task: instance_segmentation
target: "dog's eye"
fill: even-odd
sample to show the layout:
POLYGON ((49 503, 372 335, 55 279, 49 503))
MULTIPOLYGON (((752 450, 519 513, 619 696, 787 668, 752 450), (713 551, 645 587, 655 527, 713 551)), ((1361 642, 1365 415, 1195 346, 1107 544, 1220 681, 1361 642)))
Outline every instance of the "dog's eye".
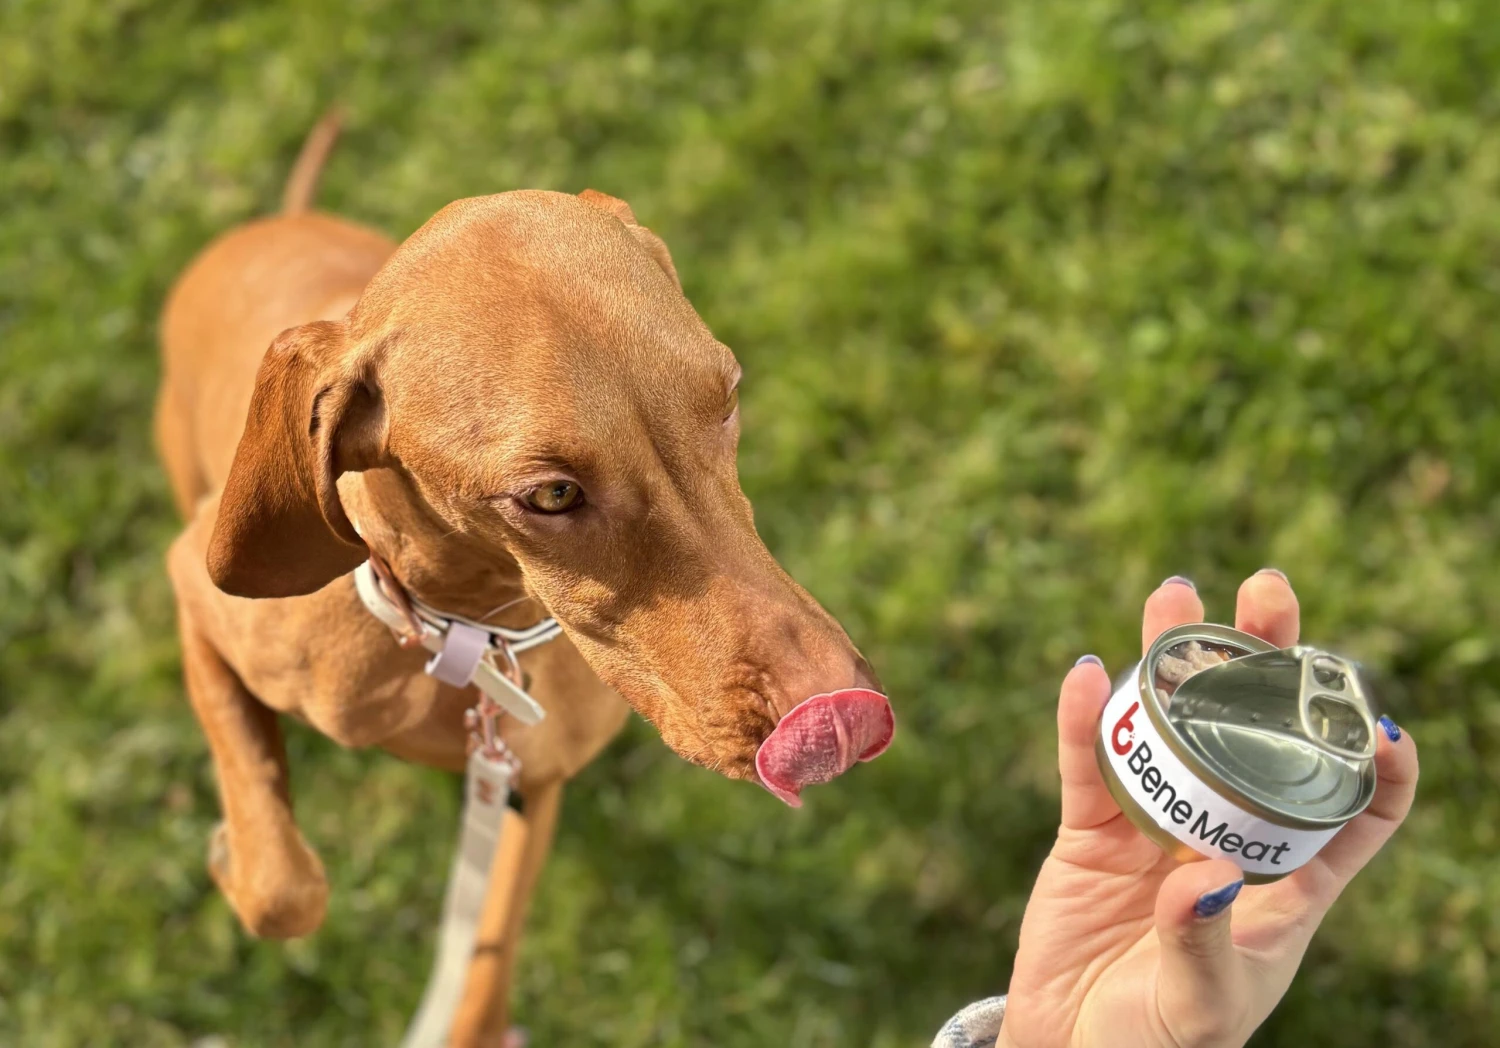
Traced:
POLYGON ((581 497, 581 491, 578 485, 572 481, 558 480, 540 486, 532 490, 526 495, 524 500, 531 508, 544 513, 561 513, 573 508, 579 504, 581 497))
POLYGON ((739 407, 739 393, 737 388, 730 391, 729 397, 726 405, 723 420, 727 424, 735 415, 739 407))

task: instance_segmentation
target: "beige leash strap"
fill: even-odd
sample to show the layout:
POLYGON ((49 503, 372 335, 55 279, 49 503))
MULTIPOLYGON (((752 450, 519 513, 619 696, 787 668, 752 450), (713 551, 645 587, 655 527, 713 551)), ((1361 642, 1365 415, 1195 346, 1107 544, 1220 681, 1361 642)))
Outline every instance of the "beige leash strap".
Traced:
POLYGON ((475 950, 482 930, 497 923, 502 929, 518 882, 518 860, 525 852, 529 825, 508 807, 511 787, 520 765, 498 734, 497 719, 506 712, 527 726, 541 722, 546 712, 524 689, 525 676, 515 656, 561 636, 561 626, 551 617, 522 630, 491 626, 431 608, 407 593, 382 559, 374 552, 354 573, 357 593, 369 611, 393 631, 403 647, 421 646, 432 653, 425 672, 454 687, 475 686, 480 696, 465 718, 471 749, 466 770, 462 828, 446 891, 434 966, 417 1013, 402 1042, 402 1048, 447 1048, 455 1033, 468 1044, 482 1023, 488 1002, 483 993, 467 995, 466 988, 476 974, 482 982, 488 965, 475 960, 475 950), (502 879, 486 910, 495 871, 502 879), (499 843, 508 826, 507 850, 500 852, 499 843), (503 868, 494 871, 497 854, 503 868))
POLYGON ((510 765, 488 756, 478 748, 468 760, 462 828, 447 887, 433 970, 417 1013, 403 1041, 402 1048, 445 1048, 465 987, 501 830, 507 812, 512 772, 510 765))
POLYGON ((497 1022, 497 1016, 508 1013, 509 999, 496 991, 509 985, 504 975, 509 970, 516 938, 506 934, 522 905, 518 897, 526 880, 525 865, 534 828, 529 812, 524 816, 511 807, 505 814, 499 844, 492 863, 488 893, 481 916, 463 993, 449 1032, 450 1043, 455 1046, 510 1044, 505 1027, 497 1022))

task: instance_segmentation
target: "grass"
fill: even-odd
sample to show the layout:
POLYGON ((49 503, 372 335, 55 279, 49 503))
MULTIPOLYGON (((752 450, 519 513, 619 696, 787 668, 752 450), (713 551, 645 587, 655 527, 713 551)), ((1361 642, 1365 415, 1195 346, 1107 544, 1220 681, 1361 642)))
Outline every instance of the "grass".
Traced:
POLYGON ((921 1045, 959 1004, 1004 988, 1025 896, 1056 819, 1052 717, 1056 681, 1085 650, 1120 670, 1135 653, 1139 601, 1165 574, 1191 574, 1222 619, 1241 576, 1272 562, 1301 586, 1307 636, 1365 657, 1389 675, 1391 707, 1424 750, 1424 785, 1408 826, 1337 906, 1257 1046, 1492 1045, 1500 995, 1500 683, 1497 481, 1500 465, 1500 22, 1481 0, 1197 0, 845 2, 259 3, 15 0, 0 11, 0 1045, 28 1047, 395 1044, 424 981, 458 803, 452 778, 291 732, 299 817, 335 882, 330 919, 316 938, 287 945, 247 941, 204 873, 203 848, 217 808, 205 746, 184 702, 162 553, 175 525, 147 432, 157 371, 154 322, 171 277, 215 233, 272 207, 301 136, 334 98, 351 112, 320 197, 325 206, 403 236, 450 199, 516 187, 597 188, 621 196, 669 242, 691 298, 746 366, 742 476, 772 551, 840 617, 891 686, 902 728, 894 749, 797 813, 674 759, 640 722, 573 786, 525 951, 517 1009, 541 1045, 784 1047, 921 1045))

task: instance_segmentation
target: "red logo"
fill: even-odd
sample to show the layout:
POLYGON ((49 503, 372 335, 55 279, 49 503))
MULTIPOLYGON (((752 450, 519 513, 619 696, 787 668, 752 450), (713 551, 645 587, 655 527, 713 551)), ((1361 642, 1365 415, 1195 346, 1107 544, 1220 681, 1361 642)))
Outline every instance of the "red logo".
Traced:
POLYGON ((476 784, 477 786, 477 799, 481 804, 490 805, 495 802, 495 791, 492 783, 483 779, 479 779, 476 784))
POLYGON ((1129 753, 1133 746, 1134 739, 1132 718, 1141 705, 1137 702, 1132 704, 1114 727, 1111 738, 1111 745, 1116 753, 1123 756, 1129 753), (1124 731, 1126 739, 1122 745, 1121 736, 1124 731))

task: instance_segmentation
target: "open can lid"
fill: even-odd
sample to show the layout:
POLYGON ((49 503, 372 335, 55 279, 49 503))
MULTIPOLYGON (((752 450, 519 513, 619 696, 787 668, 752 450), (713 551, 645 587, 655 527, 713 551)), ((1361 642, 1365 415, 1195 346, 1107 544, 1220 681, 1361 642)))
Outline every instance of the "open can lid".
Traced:
POLYGON ((1198 625, 1167 632, 1152 648, 1150 680, 1173 735, 1191 762, 1275 820, 1298 826, 1329 826, 1344 823, 1368 805, 1374 790, 1375 723, 1366 683, 1354 663, 1306 645, 1278 650, 1240 631, 1198 625))

